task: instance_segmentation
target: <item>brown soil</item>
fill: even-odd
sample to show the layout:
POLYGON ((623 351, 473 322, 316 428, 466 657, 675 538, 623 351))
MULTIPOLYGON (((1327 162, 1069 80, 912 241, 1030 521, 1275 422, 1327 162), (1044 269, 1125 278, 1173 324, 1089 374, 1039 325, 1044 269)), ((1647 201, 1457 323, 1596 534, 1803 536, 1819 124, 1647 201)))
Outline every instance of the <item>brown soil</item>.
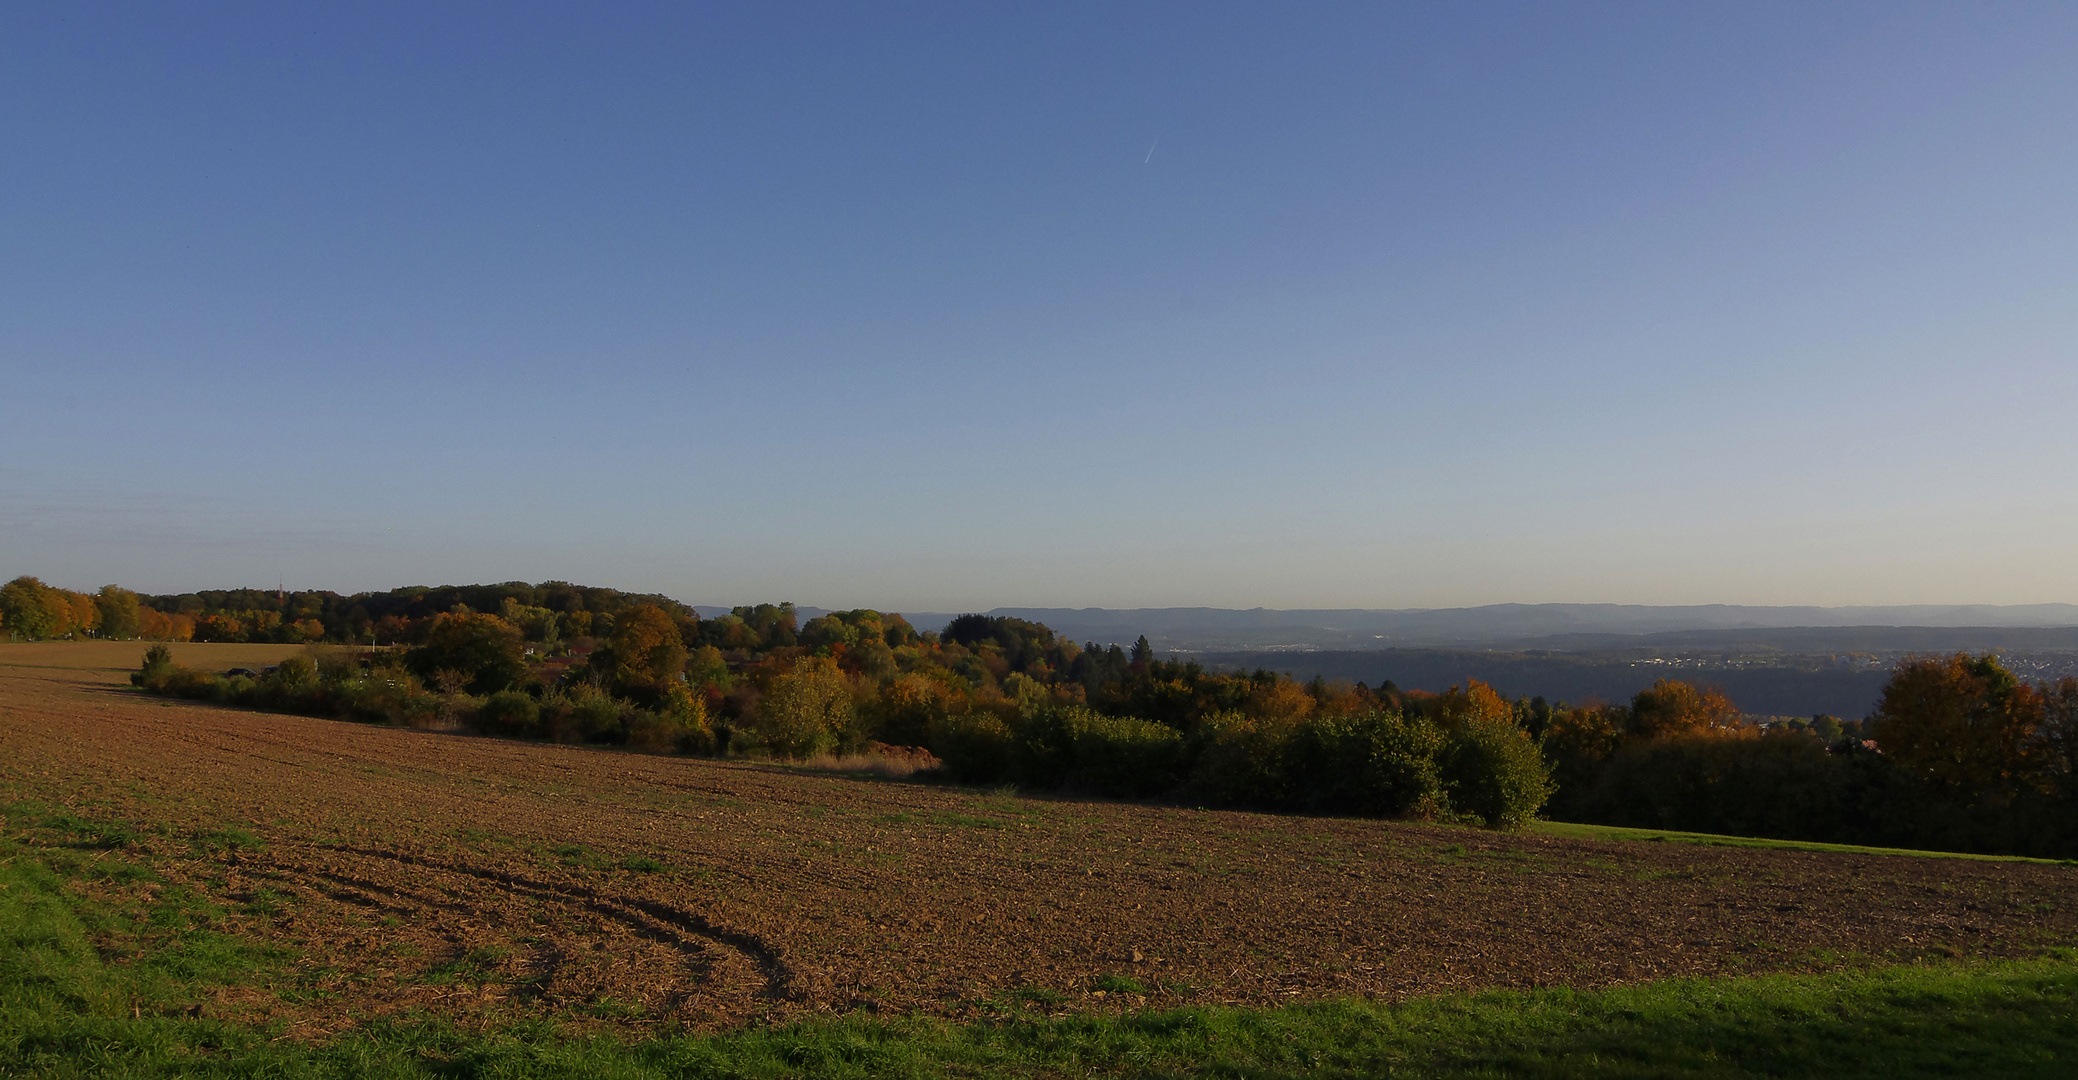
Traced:
MULTIPOLYGON (((1201 1002, 1271 1003, 1339 995, 1390 997, 1484 987, 1591 986, 1667 977, 1823 967, 1922 956, 2025 954, 2078 940, 2077 869, 2056 865, 1566 840, 1458 828, 1022 797, 844 777, 776 766, 648 756, 235 711, 138 696, 124 682, 138 646, 0 644, 0 795, 167 827, 143 851, 166 876, 207 890, 234 908, 239 926, 301 955, 299 1006, 272 999, 224 1003, 226 1011, 281 1018, 311 1036, 378 1014, 424 1008, 466 1020, 544 1013, 617 1025, 683 1023, 704 1027, 818 1011, 911 1009, 954 1015, 1022 992, 1065 1009, 1201 1002), (200 851, 188 837, 231 826, 258 836, 263 846, 200 851), (1147 994, 1098 992, 1104 976, 1134 979, 1147 994)), ((289 648, 188 645, 182 662, 217 667, 277 661, 289 648)))

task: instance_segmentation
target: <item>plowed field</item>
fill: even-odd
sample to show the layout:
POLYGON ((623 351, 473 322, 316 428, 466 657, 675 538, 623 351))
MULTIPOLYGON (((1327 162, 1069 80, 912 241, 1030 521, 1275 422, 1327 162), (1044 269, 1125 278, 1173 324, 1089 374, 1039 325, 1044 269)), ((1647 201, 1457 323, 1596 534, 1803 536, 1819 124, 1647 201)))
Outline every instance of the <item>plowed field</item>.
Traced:
MULTIPOLYGON (((150 825, 129 854, 222 902, 240 932, 277 943, 297 959, 295 979, 217 1003, 224 1015, 280 1019, 311 1036, 381 1013, 427 1009, 465 1021, 545 1012, 604 1025, 723 1025, 815 1011, 898 1009, 957 1014, 1014 996, 1063 1010, 1190 1002, 1276 1003, 1323 996, 1397 996, 1480 987, 1593 986, 1679 975, 1746 973, 1932 955, 2025 954, 2078 940, 2074 868, 2054 865, 1568 840, 1452 828, 1022 797, 826 775, 777 766, 660 757, 242 712, 136 696, 123 681, 143 649, 124 645, 0 645, 0 796, 150 825)), ((291 649, 187 645, 181 662, 215 668, 272 661, 291 649)))

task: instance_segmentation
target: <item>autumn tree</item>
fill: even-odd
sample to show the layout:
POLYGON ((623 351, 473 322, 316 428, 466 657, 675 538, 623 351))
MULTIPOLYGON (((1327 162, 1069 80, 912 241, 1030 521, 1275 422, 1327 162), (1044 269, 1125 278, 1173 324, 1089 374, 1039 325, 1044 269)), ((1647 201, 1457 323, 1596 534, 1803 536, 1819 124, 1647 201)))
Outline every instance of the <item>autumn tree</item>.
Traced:
POLYGON ((192 616, 182 613, 164 613, 148 607, 139 607, 139 635, 148 639, 166 641, 188 641, 195 635, 195 621, 192 616))
POLYGON ((1249 716, 1268 721, 1290 724, 1302 721, 1314 712, 1317 704, 1316 699, 1297 683, 1289 679, 1280 679, 1256 685, 1250 692, 1244 710, 1249 716))
POLYGON ((1907 660, 1895 667, 1872 717, 1874 738, 1884 754, 1918 776, 1965 797, 2004 791, 2038 771, 2046 753, 2037 736, 2044 714, 2043 694, 2017 680, 1991 653, 1974 658, 1960 653, 1948 657, 1907 660))
POLYGON ((800 657, 789 673, 775 679, 759 703, 753 729, 764 745, 777 756, 799 758, 830 748, 852 732, 856 716, 854 697, 844 675, 833 660, 817 657, 800 657))
POLYGON ((932 725, 952 715, 961 703, 955 691, 944 683, 924 674, 912 672, 900 675, 887 685, 870 705, 878 738, 901 745, 913 745, 923 743, 932 725))
POLYGON ((1737 734, 1745 729, 1739 709, 1721 692, 1715 689, 1700 689, 1683 681, 1662 679, 1634 697, 1629 710, 1624 734, 1629 739, 1646 741, 1677 737, 1737 734))
POLYGON ((689 656, 676 621, 655 605, 643 605, 623 613, 618 619, 611 647, 614 664, 613 677, 615 684, 657 692, 678 685, 689 656))
POLYGON ((65 590, 55 590, 58 601, 65 609, 61 632, 73 634, 83 633, 96 634, 100 626, 100 609, 94 596, 65 590))

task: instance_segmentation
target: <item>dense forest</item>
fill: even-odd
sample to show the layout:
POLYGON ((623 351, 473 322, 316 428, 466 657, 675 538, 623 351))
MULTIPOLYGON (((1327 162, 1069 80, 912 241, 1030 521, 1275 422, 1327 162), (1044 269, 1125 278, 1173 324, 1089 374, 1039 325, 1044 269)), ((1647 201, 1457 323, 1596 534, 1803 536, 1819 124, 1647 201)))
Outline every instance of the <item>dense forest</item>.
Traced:
POLYGON ((614 617, 637 606, 653 606, 679 617, 694 617, 691 609, 668 598, 558 582, 404 588, 342 596, 336 592, 240 589, 161 595, 139 594, 111 584, 90 595, 51 587, 32 577, 20 577, 0 587, 0 637, 21 641, 66 638, 296 644, 312 642, 377 645, 411 643, 432 617, 459 607, 495 614, 524 627, 535 640, 612 635, 614 617))
POLYGON ((24 577, 0 589, 0 624, 16 637, 146 637, 159 620, 192 619, 189 638, 309 642, 304 652, 265 672, 186 671, 156 647, 133 680, 150 692, 374 722, 469 728, 483 733, 677 753, 785 758, 923 748, 947 779, 1215 805, 1518 824, 1541 812, 1557 819, 1785 838, 2060 856, 2078 855, 2078 679, 2030 685, 1989 656, 1912 657, 1894 666, 1869 716, 1755 725, 1722 691, 1664 679, 1620 704, 1505 697, 1476 679, 1436 694, 1256 671, 1213 672, 1195 662, 1157 659, 1144 637, 1129 648, 1063 640, 1041 622, 965 614, 932 631, 871 609, 835 612, 800 623, 792 604, 745 606, 711 619, 668 599, 558 583, 403 589, 350 596, 244 590, 146 598, 111 587, 93 595, 65 593, 24 577))

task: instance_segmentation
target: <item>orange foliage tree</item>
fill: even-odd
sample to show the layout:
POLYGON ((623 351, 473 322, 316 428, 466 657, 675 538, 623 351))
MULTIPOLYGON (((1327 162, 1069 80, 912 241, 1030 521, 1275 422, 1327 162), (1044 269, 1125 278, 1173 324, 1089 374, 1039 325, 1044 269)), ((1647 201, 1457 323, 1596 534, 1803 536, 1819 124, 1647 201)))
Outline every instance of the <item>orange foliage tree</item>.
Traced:
POLYGON ((1874 737, 1880 749, 1903 767, 1941 787, 1960 792, 1996 793, 2009 791, 2018 782, 2038 774, 2046 754, 2037 732, 2044 718, 2044 694, 2016 679, 1990 653, 1976 658, 1959 653, 1952 656, 1905 661, 1897 666, 1872 717, 1874 737))
POLYGON ((1677 680, 1661 679, 1634 697, 1628 713, 1625 736, 1633 740, 1656 740, 1681 737, 1734 735, 1748 733, 1751 729, 1742 722, 1740 710, 1720 690, 1699 687, 1677 680))

